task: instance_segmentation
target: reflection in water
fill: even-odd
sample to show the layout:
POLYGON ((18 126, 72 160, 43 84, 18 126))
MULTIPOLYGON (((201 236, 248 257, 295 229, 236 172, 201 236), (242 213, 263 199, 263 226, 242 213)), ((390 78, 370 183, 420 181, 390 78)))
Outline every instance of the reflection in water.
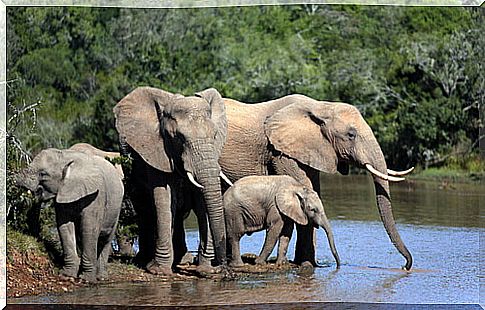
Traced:
MULTIPOLYGON (((479 225, 479 200, 484 198, 483 188, 477 185, 455 185, 455 189, 445 190, 439 188, 439 183, 419 182, 392 185, 393 210, 401 236, 416 260, 410 273, 398 269, 406 262, 391 243, 380 220, 375 203, 373 184, 367 176, 347 177, 331 177, 332 183, 323 175, 326 209, 334 231, 335 240, 342 262, 341 268, 337 271, 323 231, 317 230, 317 261, 328 267, 318 268, 310 275, 303 275, 293 272, 253 275, 233 281, 194 280, 141 283, 121 283, 82 289, 72 293, 55 296, 27 297, 18 299, 10 299, 9 302, 104 304, 117 305, 185 305, 240 304, 323 301, 418 303, 478 303, 479 289, 479 257, 478 252, 479 234, 485 232, 479 225)), ((242 237, 241 252, 259 253, 264 239, 264 232, 242 237)), ((192 252, 197 249, 198 238, 195 219, 192 215, 186 223, 188 247, 192 252)), ((288 253, 289 259, 293 258, 296 237, 294 234, 288 253)))
MULTIPOLYGON (((411 180, 398 183, 391 183, 391 193, 393 213, 397 223, 404 223, 461 227, 480 227, 479 209, 480 205, 480 200, 484 201, 485 197, 484 185, 473 183, 455 183, 453 187, 443 188, 441 182, 411 180)), ((346 176, 326 175, 322 174, 321 177, 323 198, 329 218, 333 218, 357 220, 380 220, 375 200, 374 186, 371 177, 366 175, 346 176)))

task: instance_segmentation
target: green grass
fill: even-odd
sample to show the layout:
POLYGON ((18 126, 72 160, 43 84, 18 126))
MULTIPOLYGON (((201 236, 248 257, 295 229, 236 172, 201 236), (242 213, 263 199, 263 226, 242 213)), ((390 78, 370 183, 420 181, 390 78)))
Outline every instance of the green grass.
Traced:
POLYGON ((412 175, 408 176, 415 179, 446 180, 456 182, 479 182, 485 180, 485 160, 481 158, 479 154, 472 154, 463 157, 455 156, 451 156, 446 162, 444 166, 438 167, 432 167, 427 169, 423 169, 418 166, 416 170, 412 175))
POLYGON ((43 244, 39 242, 36 238, 26 235, 7 227, 7 256, 10 260, 10 255, 9 255, 12 250, 16 250, 22 254, 27 253, 36 255, 41 256, 48 256, 45 248, 43 244))
POLYGON ((485 180, 485 171, 472 171, 453 168, 447 167, 443 167, 437 168, 434 167, 419 171, 408 177, 411 179, 447 180, 455 182, 479 182, 485 180))

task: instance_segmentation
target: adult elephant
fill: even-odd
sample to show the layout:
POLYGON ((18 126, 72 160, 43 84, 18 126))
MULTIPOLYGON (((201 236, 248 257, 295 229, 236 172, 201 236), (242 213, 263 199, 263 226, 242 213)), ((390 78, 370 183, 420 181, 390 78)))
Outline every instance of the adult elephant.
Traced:
POLYGON ((221 171, 218 161, 226 136, 227 125, 223 101, 217 90, 211 88, 188 97, 149 87, 140 87, 131 92, 115 106, 116 127, 120 135, 122 150, 126 150, 127 146, 133 150, 133 160, 131 181, 135 188, 133 203, 140 219, 139 253, 138 258, 140 263, 144 264, 149 272, 156 274, 171 274, 173 265, 181 258, 186 251, 183 228, 183 219, 187 213, 188 207, 201 201, 194 210, 198 218, 200 235, 199 264, 207 266, 211 261, 203 256, 207 249, 208 222, 213 239, 217 264, 224 264, 226 257, 225 224, 223 213, 220 178, 221 171))
MULTIPOLYGON (((305 185, 312 187, 316 192, 320 193, 319 172, 348 174, 349 164, 369 170, 373 174, 378 209, 388 235, 397 249, 406 259, 405 269, 409 270, 412 265, 412 257, 398 233, 392 213, 389 181, 399 181, 403 179, 388 174, 401 175, 407 173, 388 170, 383 153, 371 129, 357 109, 349 104, 320 101, 301 95, 290 95, 276 100, 255 104, 246 104, 230 99, 224 99, 228 124, 228 135, 220 160, 220 164, 224 172, 233 182, 247 175, 289 175, 305 185)), ((295 253, 295 262, 300 263, 307 261, 315 264, 315 252, 313 242, 313 227, 297 225, 298 236, 295 253)))

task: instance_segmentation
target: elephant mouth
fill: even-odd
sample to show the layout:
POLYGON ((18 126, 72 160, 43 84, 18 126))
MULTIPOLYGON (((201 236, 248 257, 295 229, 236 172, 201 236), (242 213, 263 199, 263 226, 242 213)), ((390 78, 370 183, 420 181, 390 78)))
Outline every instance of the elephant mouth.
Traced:
POLYGON ((33 194, 34 194, 35 198, 40 200, 40 201, 44 202, 48 201, 52 199, 56 196, 55 194, 45 190, 42 186, 38 186, 35 190, 33 194))

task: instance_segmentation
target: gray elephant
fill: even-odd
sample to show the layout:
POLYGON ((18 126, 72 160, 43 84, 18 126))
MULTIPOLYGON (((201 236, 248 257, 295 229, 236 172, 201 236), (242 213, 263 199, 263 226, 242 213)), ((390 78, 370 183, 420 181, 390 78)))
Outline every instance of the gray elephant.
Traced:
MULTIPOLYGON (((104 159, 109 158, 109 159, 113 159, 121 156, 119 152, 114 152, 104 151, 97 148, 87 143, 77 143, 68 148, 71 150, 78 151, 89 155, 93 155, 98 156, 104 159)), ((116 164, 114 165, 117 171, 121 178, 122 180, 124 177, 124 173, 120 164, 116 164)))
POLYGON ((114 236, 121 207, 124 189, 121 178, 112 164, 102 158, 71 150, 62 150, 51 148, 40 152, 33 160, 17 177, 17 183, 33 192, 44 201, 55 198, 56 221, 63 250, 64 264, 60 274, 69 277, 79 277, 85 280, 94 282, 107 276, 107 263, 111 248, 111 242, 114 236), (77 253, 77 244, 81 246, 81 260, 77 253))
MULTIPOLYGON (((220 160, 223 171, 233 182, 245 176, 254 175, 290 175, 301 183, 320 193, 319 172, 348 174, 350 164, 366 169, 371 172, 374 178, 377 206, 386 231, 391 241, 406 260, 405 268, 409 270, 412 265, 412 257, 398 233, 392 212, 389 182, 404 180, 399 176, 411 171, 398 172, 387 169, 386 160, 371 129, 357 109, 349 104, 320 101, 301 95, 290 95, 279 99, 257 104, 246 104, 230 99, 224 99, 228 124, 228 135, 220 160)), ((313 227, 309 225, 297 225, 297 242, 295 252, 295 262, 300 263, 307 261, 315 264, 315 253, 313 243, 313 227)))
POLYGON ((228 242, 231 250, 231 260, 230 265, 235 267, 243 265, 239 245, 240 239, 244 234, 248 234, 266 229, 266 237, 261 253, 256 259, 257 264, 264 263, 273 250, 279 238, 279 241, 276 264, 286 263, 286 255, 295 222, 301 225, 310 225, 323 228, 326 233, 331 251, 336 261, 338 269, 340 265, 340 260, 335 245, 332 231, 321 201, 317 193, 289 176, 284 175, 280 176, 250 176, 240 179, 226 191, 223 197, 228 242))
POLYGON ((140 252, 137 256, 138 263, 146 267, 149 272, 156 274, 171 274, 173 267, 187 251, 183 225, 183 221, 190 209, 194 209, 198 219, 200 236, 199 257, 199 268, 210 266, 212 250, 208 248, 208 237, 213 236, 216 262, 221 265, 225 263, 226 249, 225 228, 220 180, 221 171, 218 161, 226 138, 227 126, 224 104, 220 95, 215 89, 208 89, 188 97, 149 87, 140 87, 131 92, 115 106, 116 127, 120 135, 122 153, 131 153, 133 159, 131 183, 135 189, 132 200, 138 215, 140 232, 139 239, 140 252))

